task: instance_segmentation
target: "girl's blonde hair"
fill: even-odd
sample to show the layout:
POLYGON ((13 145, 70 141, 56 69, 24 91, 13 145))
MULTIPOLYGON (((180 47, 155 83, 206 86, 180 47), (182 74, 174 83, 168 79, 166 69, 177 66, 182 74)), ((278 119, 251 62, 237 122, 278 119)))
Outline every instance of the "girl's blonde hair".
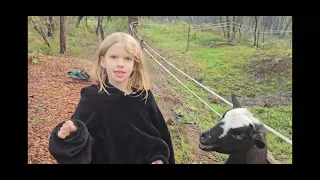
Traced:
POLYGON ((107 72, 106 74, 106 69, 101 66, 100 63, 101 56, 104 56, 110 47, 115 44, 120 42, 125 44, 125 47, 128 53, 132 54, 134 57, 134 64, 133 71, 129 78, 128 89, 133 89, 137 91, 141 91, 141 95, 145 90, 146 94, 145 99, 148 95, 148 91, 150 88, 150 84, 146 66, 145 58, 140 45, 136 39, 132 36, 126 33, 122 32, 116 32, 107 36, 100 45, 98 51, 98 56, 95 62, 92 75, 92 79, 97 82, 100 86, 99 92, 105 91, 108 95, 109 94, 106 89, 107 85, 106 85, 105 81, 108 81, 107 72))

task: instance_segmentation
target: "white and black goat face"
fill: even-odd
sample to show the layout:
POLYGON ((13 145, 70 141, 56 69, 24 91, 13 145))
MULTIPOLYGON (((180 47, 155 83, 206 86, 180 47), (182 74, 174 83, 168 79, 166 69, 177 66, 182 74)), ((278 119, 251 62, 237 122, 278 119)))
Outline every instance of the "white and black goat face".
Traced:
POLYGON ((201 134, 199 148, 205 151, 214 151, 227 154, 231 154, 251 145, 255 145, 259 148, 265 148, 265 130, 262 123, 252 115, 248 109, 242 108, 240 104, 234 95, 232 95, 233 108, 225 113, 219 123, 208 131, 201 134))

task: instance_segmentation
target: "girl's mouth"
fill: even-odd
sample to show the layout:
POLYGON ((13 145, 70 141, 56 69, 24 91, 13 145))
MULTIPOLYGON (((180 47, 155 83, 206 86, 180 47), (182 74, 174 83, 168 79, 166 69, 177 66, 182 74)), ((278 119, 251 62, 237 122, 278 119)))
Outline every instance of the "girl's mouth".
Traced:
POLYGON ((125 75, 125 72, 123 71, 116 71, 114 72, 116 76, 116 77, 121 78, 125 75))

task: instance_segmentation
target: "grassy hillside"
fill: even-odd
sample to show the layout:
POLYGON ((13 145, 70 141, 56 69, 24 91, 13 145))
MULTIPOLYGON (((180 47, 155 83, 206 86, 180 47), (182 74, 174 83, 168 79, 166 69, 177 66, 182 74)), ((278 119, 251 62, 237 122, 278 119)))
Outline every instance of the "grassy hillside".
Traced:
MULTIPOLYGON (((189 49, 186 53, 187 43, 188 24, 184 23, 170 24, 158 24, 148 21, 154 25, 139 26, 139 34, 144 38, 146 42, 154 45, 168 53, 166 59, 173 63, 177 67, 201 83, 209 87, 217 93, 229 101, 231 101, 230 95, 235 92, 244 106, 248 106, 257 117, 263 122, 288 138, 292 139, 292 102, 291 98, 292 80, 292 61, 291 54, 292 50, 287 39, 280 40, 265 38, 264 49, 257 49, 252 47, 251 41, 238 45, 230 46, 224 45, 211 47, 214 44, 225 41, 224 37, 214 32, 191 32, 190 39, 189 49)), ((201 104, 202 103, 172 78, 172 83, 175 89, 182 94, 187 105, 194 115, 197 121, 203 129, 208 129, 214 125, 220 118, 201 104)), ((190 81, 177 71, 172 68, 159 58, 158 58, 162 64, 171 69, 174 74, 216 110, 221 114, 231 107, 223 103, 219 103, 206 91, 194 83, 190 81)), ((292 163, 292 146, 270 132, 268 138, 271 153, 282 163, 292 163)), ((178 109, 175 111, 182 111, 185 115, 185 120, 190 120, 191 115, 183 109, 178 109)))

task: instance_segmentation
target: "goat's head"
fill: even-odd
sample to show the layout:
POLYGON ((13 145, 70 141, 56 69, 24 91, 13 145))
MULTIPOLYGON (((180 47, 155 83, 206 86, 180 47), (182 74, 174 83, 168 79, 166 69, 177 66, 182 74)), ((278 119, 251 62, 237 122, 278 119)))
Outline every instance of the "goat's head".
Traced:
POLYGON ((200 137, 200 141, 199 148, 205 151, 214 151, 222 153, 229 154, 236 152, 241 149, 247 147, 255 145, 259 148, 264 148, 266 145, 265 134, 266 132, 264 128, 262 123, 251 114, 248 109, 242 107, 238 101, 235 95, 232 95, 233 108, 225 113, 224 114, 220 122, 215 126, 206 132, 202 133, 200 137))

